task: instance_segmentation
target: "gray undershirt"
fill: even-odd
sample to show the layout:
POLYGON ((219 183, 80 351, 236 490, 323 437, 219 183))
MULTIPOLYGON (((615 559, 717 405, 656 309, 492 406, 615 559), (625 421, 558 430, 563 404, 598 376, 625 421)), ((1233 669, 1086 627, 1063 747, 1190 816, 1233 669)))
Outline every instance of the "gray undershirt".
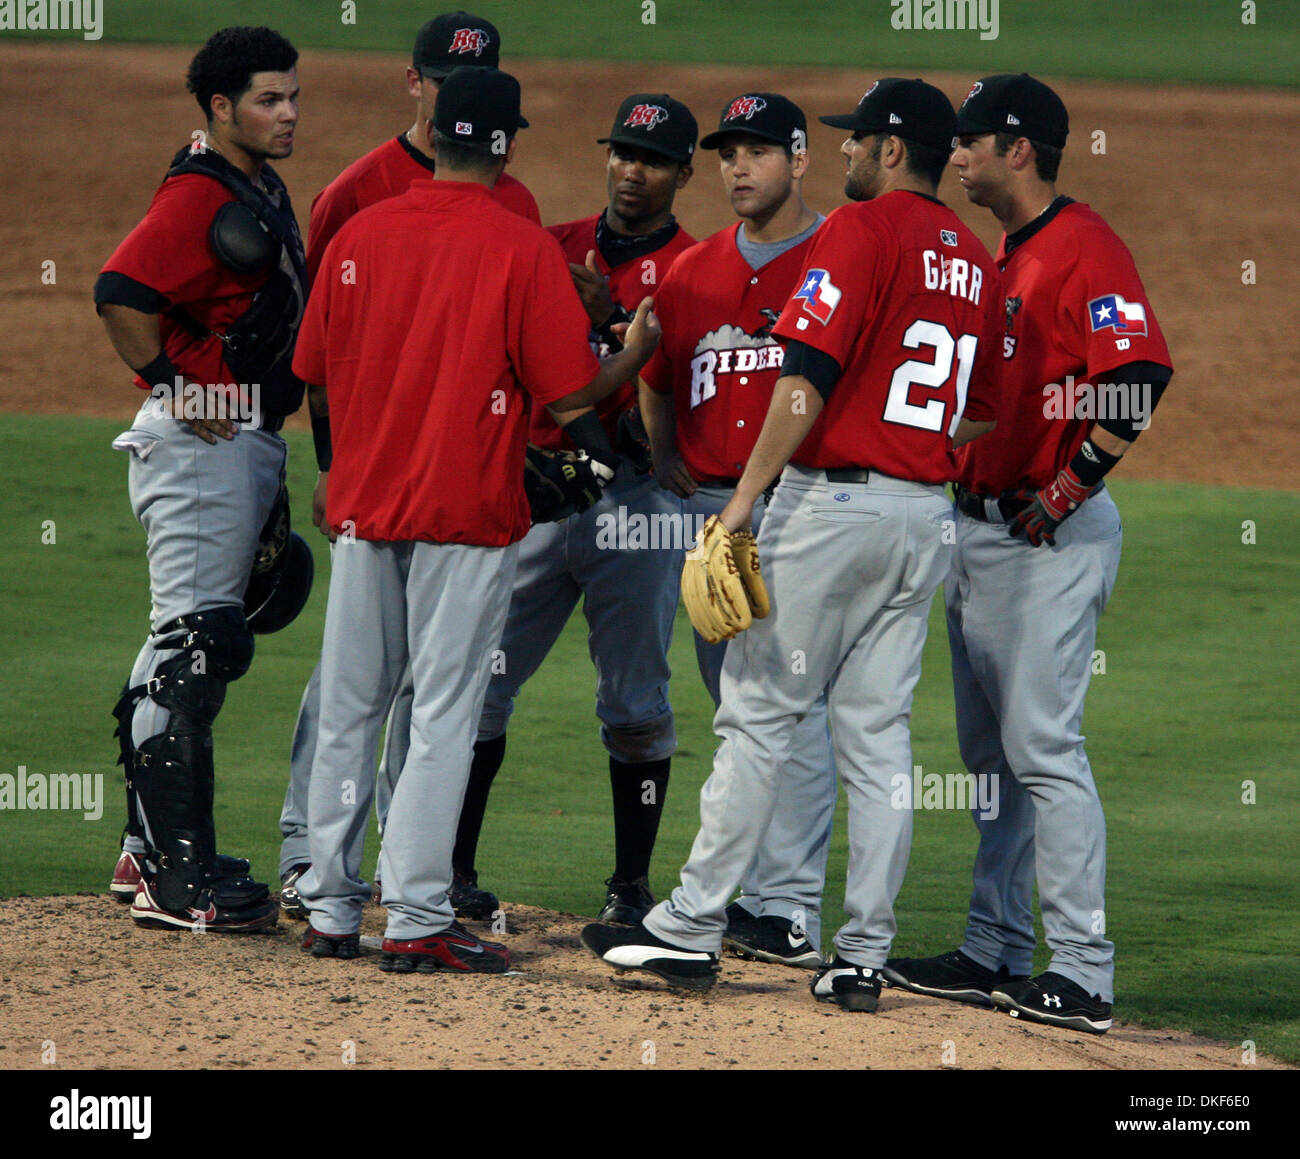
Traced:
POLYGON ((784 253, 800 245, 812 235, 825 220, 825 215, 817 214, 815 222, 802 232, 792 237, 776 242, 755 242, 748 239, 743 222, 736 234, 736 243, 741 254, 755 272, 784 253))

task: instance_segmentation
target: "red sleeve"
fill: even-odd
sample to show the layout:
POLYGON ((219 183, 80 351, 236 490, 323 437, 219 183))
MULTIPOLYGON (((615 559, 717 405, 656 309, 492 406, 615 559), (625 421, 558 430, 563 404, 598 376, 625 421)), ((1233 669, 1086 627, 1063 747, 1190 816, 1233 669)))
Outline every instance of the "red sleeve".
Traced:
POLYGON ((498 202, 511 211, 540 226, 541 222, 539 209, 534 197, 524 184, 504 172, 496 183, 493 190, 494 196, 498 202))
MULTIPOLYGON (((335 282, 333 278, 327 278, 314 285, 308 299, 297 337, 292 367, 294 374, 304 382, 319 385, 326 384, 327 342, 331 292, 335 282)), ((333 260, 332 247, 326 247, 325 251, 333 260)))
POLYGON ((772 332, 777 337, 797 340, 832 356, 842 367, 848 364, 850 354, 873 311, 873 286, 879 261, 880 243, 873 231, 841 211, 833 212, 814 236, 802 276, 772 332))
POLYGON ((156 194, 144 218, 119 245, 100 272, 119 272, 153 289, 175 304, 219 298, 239 291, 230 271, 216 261, 209 247, 208 232, 216 211, 234 196, 218 182, 199 174, 185 174, 165 181, 156 194))
POLYGON ((673 385, 672 367, 668 353, 670 346, 670 331, 674 333, 677 316, 677 287, 680 279, 673 275, 679 264, 675 260, 654 295, 655 311, 663 331, 661 341, 651 358, 640 372, 640 376, 650 388, 660 394, 671 394, 673 385))
POLYGON ((306 263, 309 281, 313 286, 326 248, 345 222, 355 215, 358 209, 353 182, 336 179, 317 195, 311 206, 308 239, 306 250, 306 263))
POLYGON ((516 288, 516 317, 510 333, 510 355, 516 374, 524 388, 542 404, 550 403, 588 384, 599 373, 599 364, 588 342, 590 324, 558 244, 549 238, 539 239, 527 284, 516 288))
POLYGON ((976 422, 985 422, 997 419, 1001 396, 1001 375, 1004 364, 1002 344, 1005 331, 1004 306, 999 272, 995 266, 984 267, 985 278, 984 291, 987 307, 984 311, 984 328, 981 334, 962 416, 976 422))
POLYGON ((1067 329, 1069 349, 1085 352, 1089 382, 1103 381, 1105 372, 1131 361, 1148 361, 1172 367, 1169 352, 1128 247, 1107 227, 1081 235, 1078 262, 1061 295, 1061 307, 1069 313, 1062 323, 1067 329))

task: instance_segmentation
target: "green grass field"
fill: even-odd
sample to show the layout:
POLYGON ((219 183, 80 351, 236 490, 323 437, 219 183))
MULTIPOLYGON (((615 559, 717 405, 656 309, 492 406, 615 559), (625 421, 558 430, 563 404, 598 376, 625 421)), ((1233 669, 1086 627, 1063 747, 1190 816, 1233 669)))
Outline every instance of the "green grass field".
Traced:
MULTIPOLYGON (((1292 853, 1300 787, 1296 766, 1296 627, 1300 620, 1299 494, 1122 481, 1116 493, 1129 532, 1119 585, 1100 628, 1106 673, 1095 676, 1088 706, 1089 750, 1109 820, 1109 929, 1118 949, 1119 1016, 1216 1035, 1300 1062, 1300 961, 1294 950, 1300 899, 1292 853), (1242 543, 1245 520, 1253 521, 1256 543, 1242 543), (1254 783, 1254 804, 1242 803, 1246 781, 1254 783)), ((123 805, 109 710, 146 629, 148 602, 143 536, 125 501, 125 458, 108 447, 122 423, 0 415, 0 483, 11 510, 7 556, 0 579, 0 773, 102 773, 107 804, 96 822, 68 812, 0 811, 0 895, 105 890, 117 847, 123 805)), ((593 677, 578 617, 521 698, 480 848, 484 882, 506 898, 578 913, 593 913, 611 862, 612 840, 606 766, 593 711, 593 677)), ((262 637, 252 672, 233 686, 217 726, 218 828, 224 849, 251 856, 261 875, 275 876, 280 806, 296 705, 318 650, 329 568, 324 540, 309 529, 319 563, 318 586, 303 617, 277 636, 262 637)), ((961 940, 975 832, 966 814, 927 812, 918 816, 911 868, 899 902, 899 952, 935 953, 961 940)), ((684 615, 672 649, 680 742, 652 883, 659 894, 670 889, 696 830, 696 796, 713 751, 709 706, 696 672, 684 615)), ((945 637, 936 614, 913 718, 914 760, 928 772, 958 772, 945 637)), ((308 434, 290 432, 292 489, 301 525, 314 470, 308 434)), ((841 807, 829 869, 826 931, 838 926, 846 850, 841 807)))
MULTIPOLYGON (((1238 0, 1132 0, 1120 6, 1108 0, 999 0, 995 38, 985 39, 974 29, 899 29, 891 22, 896 6, 888 0, 822 0, 806 5, 783 0, 658 0, 650 8, 641 0, 481 0, 472 10, 498 24, 509 57, 550 57, 735 64, 841 66, 865 71, 941 69, 976 75, 1025 69, 1051 75, 1199 83, 1294 86, 1298 83, 1294 62, 1300 55, 1300 6, 1287 0, 1259 0, 1254 24, 1244 24, 1238 0)), ((443 8, 423 0, 357 0, 354 23, 344 23, 344 5, 333 0, 210 0, 203 4, 179 4, 172 0, 109 0, 103 6, 103 38, 86 46, 119 41, 201 43, 215 28, 234 23, 271 23, 301 47, 409 51, 416 27, 443 8)), ((983 26, 991 32, 993 5, 985 0, 983 26)), ((81 41, 80 32, 61 34, 81 41)))

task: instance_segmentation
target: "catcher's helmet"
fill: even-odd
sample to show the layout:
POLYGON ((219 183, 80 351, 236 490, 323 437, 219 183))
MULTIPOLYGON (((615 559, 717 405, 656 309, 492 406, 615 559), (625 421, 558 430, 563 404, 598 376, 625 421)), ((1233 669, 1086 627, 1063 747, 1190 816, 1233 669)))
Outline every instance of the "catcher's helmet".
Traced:
POLYGON ((248 628, 257 635, 277 632, 293 621, 301 611, 310 595, 314 576, 314 559, 308 543, 296 532, 290 532, 288 539, 273 567, 262 575, 254 571, 244 597, 244 610, 248 628))

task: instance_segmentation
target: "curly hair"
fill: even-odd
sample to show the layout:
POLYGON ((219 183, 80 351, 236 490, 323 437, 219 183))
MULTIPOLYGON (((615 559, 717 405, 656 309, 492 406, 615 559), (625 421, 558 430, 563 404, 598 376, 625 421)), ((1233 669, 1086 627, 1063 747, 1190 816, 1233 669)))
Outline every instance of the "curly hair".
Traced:
POLYGON ((222 94, 235 104, 250 87, 253 74, 260 72, 287 72, 295 67, 299 53, 286 38, 268 27, 235 26, 220 30, 212 35, 191 61, 187 75, 187 90, 194 94, 208 121, 212 119, 211 102, 213 95, 222 94))

